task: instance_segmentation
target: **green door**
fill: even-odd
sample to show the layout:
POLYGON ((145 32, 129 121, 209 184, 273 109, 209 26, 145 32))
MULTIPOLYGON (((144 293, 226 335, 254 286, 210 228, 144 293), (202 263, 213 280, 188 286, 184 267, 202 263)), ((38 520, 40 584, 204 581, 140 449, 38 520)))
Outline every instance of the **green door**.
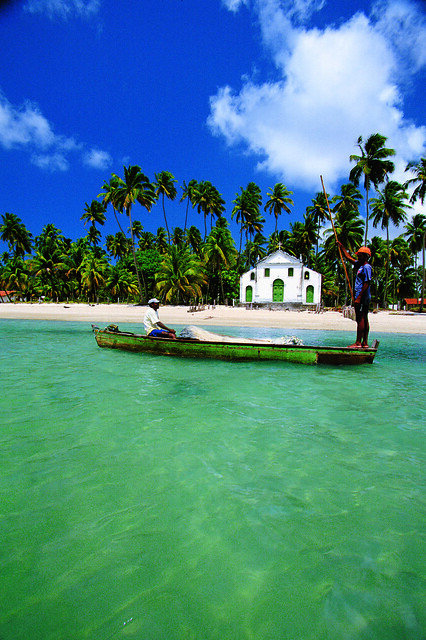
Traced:
POLYGON ((284 282, 280 279, 276 279, 273 283, 273 302, 283 302, 284 298, 284 282))
POLYGON ((250 285, 246 287, 245 300, 247 302, 252 302, 253 292, 252 285, 251 287, 250 285))
POLYGON ((306 303, 313 303, 314 301, 314 287, 311 285, 309 285, 306 290, 306 303))

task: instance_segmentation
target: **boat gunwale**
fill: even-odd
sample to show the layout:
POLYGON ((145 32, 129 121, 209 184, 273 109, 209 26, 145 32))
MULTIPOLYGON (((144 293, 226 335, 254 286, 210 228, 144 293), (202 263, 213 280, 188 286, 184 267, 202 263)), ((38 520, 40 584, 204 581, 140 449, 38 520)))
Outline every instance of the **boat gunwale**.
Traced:
MULTIPOLYGON (((240 347, 271 348, 280 350, 285 349, 310 350, 319 351, 333 351, 346 352, 354 354, 362 354, 377 353, 377 347, 370 347, 366 348, 362 347, 357 348, 344 346, 306 345, 266 343, 239 342, 213 341, 200 340, 191 338, 182 338, 178 337, 175 339, 181 343, 211 346, 221 346, 226 347, 231 346, 240 347)), ((172 344, 176 342, 170 338, 154 337, 148 335, 138 334, 128 332, 114 331, 109 331, 105 329, 94 328, 95 336, 99 333, 110 336, 118 336, 130 338, 135 338, 144 340, 172 344)))

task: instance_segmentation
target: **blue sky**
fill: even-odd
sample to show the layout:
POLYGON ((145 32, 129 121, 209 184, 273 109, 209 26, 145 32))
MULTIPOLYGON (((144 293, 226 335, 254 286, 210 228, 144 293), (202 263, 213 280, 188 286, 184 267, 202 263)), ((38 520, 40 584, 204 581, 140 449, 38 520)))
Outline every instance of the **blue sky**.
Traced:
MULTIPOLYGON (((86 233, 81 217, 85 204, 95 198, 112 172, 122 175, 123 164, 138 164, 151 180, 162 170, 171 171, 178 181, 178 201, 165 203, 170 227, 184 225, 185 205, 179 203, 182 181, 210 180, 226 199, 226 215, 229 220, 237 191, 252 180, 261 187, 265 203, 267 190, 280 180, 295 193, 293 213, 281 219, 280 228, 300 219, 321 187, 320 173, 329 192, 338 192, 350 169, 349 155, 357 152, 356 139, 378 132, 389 137, 388 144, 397 150, 395 178, 404 181, 406 164, 425 155, 426 15, 424 2, 411 0, 192 0, 11 0, 0 5, 0 212, 16 213, 35 236, 51 221, 73 240, 86 233)), ((149 213, 136 206, 134 215, 149 232, 165 225, 160 203, 149 213)), ((102 235, 118 231, 111 211, 102 235)), ((203 228, 201 216, 193 209, 189 222, 203 228)), ((273 231, 274 219, 266 213, 265 236, 273 231)), ((237 226, 232 222, 232 232, 237 239, 237 226)))

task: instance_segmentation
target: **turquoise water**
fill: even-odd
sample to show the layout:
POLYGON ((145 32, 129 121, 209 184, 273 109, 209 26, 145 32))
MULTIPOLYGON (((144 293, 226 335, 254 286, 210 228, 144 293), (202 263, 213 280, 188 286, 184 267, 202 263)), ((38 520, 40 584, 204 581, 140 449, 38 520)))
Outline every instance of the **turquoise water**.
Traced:
MULTIPOLYGON (((381 334, 381 346, 373 366, 343 368, 264 363, 236 363, 184 360, 98 349, 88 325, 84 323, 0 321, 1 406, 0 457, 0 640, 118 640, 126 638, 146 640, 387 640, 422 639, 426 638, 423 506, 426 355, 426 336, 381 334)), ((348 333, 293 331, 307 343, 348 344, 348 333)), ((221 329, 237 335, 282 336, 279 330, 221 329)))

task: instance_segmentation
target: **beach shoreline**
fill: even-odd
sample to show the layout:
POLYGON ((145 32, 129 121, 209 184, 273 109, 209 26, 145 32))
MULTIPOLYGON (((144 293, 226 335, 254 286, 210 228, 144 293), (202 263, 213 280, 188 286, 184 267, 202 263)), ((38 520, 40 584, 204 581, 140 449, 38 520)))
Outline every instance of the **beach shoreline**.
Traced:
MULTIPOLYGON (((185 325, 215 326, 262 327, 290 329, 301 329, 356 332, 356 323, 337 311, 326 311, 319 313, 308 311, 294 311, 261 309, 248 309, 244 307, 212 306, 207 305, 201 310, 194 311, 188 306, 160 306, 160 320, 169 325, 185 325)), ((70 321, 107 324, 140 323, 143 327, 143 320, 147 307, 128 304, 119 304, 45 303, 12 303, 0 303, 0 319, 70 321)), ((370 332, 426 334, 426 315, 381 311, 370 314, 370 332)))

